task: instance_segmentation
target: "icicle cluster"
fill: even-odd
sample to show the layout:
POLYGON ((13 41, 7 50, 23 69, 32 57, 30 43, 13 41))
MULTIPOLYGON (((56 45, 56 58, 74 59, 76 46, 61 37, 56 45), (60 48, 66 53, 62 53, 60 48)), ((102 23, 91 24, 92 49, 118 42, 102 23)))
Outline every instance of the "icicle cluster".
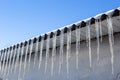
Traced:
MULTIPOLYGON (((57 33, 54 33, 52 38, 51 40, 50 35, 48 35, 46 40, 45 41, 43 36, 40 41, 37 38, 34 46, 34 42, 32 39, 30 43, 26 42, 26 45, 25 45, 22 43, 19 45, 14 46, 3 50, 1 50, 0 55, 0 76, 7 77, 12 74, 14 74, 18 73, 18 80, 20 80, 22 76, 23 80, 25 76, 28 72, 29 72, 31 68, 31 64, 32 54, 34 54, 33 63, 33 68, 35 68, 37 59, 38 61, 38 70, 40 70, 42 64, 43 54, 43 50, 45 46, 45 68, 44 72, 46 73, 46 70, 47 72, 49 66, 48 64, 50 49, 50 42, 52 42, 52 54, 50 61, 51 59, 51 76, 53 76, 54 72, 55 61, 57 42, 57 33), (34 49, 36 51, 33 51, 33 47, 34 49), (23 70, 22 68, 23 66, 23 70)), ((66 70, 68 77, 69 75, 69 66, 70 62, 69 62, 71 55, 71 45, 72 41, 71 39, 72 33, 71 28, 68 28, 67 31, 66 36, 67 42, 65 43, 64 38, 65 38, 64 32, 65 31, 61 30, 59 44, 60 42, 59 49, 59 63, 58 72, 60 75, 63 64, 63 58, 64 50, 63 52, 64 46, 64 44, 66 44, 66 55, 65 54, 66 60, 66 70)), ((114 53, 113 46, 114 42, 113 29, 111 16, 108 16, 107 19, 108 34, 109 40, 110 49, 111 57, 112 73, 114 73, 114 53)), ((99 19, 97 20, 96 18, 95 23, 96 40, 97 42, 97 61, 101 60, 100 59, 99 54, 100 56, 100 41, 102 41, 102 29, 101 20, 99 19)), ((76 69, 80 68, 79 67, 79 59, 81 40, 81 31, 80 26, 77 26, 75 31, 76 45, 76 59, 75 61, 76 65, 76 69)), ((86 25, 86 43, 88 48, 89 54, 89 67, 92 68, 92 59, 91 42, 91 25, 89 20, 86 25)))

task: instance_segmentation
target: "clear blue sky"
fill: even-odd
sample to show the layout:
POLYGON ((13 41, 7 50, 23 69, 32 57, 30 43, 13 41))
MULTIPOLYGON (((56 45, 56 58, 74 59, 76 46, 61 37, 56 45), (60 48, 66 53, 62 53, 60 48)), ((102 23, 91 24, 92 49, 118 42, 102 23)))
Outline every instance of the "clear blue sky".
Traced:
POLYGON ((0 49, 2 49, 11 45, 25 40, 36 36, 50 31, 64 26, 72 23, 77 22, 96 15, 100 13, 105 12, 112 9, 116 8, 120 6, 120 0, 0 0, 0 49))

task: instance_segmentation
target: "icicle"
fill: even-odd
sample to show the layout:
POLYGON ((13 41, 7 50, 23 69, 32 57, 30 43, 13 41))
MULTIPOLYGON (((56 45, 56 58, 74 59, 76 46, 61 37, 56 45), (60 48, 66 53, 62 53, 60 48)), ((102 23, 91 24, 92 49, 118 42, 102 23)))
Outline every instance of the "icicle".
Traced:
POLYGON ((109 23, 111 24, 109 24, 111 31, 112 43, 114 46, 114 34, 113 29, 111 16, 109 16, 109 23))
POLYGON ((102 41, 102 24, 101 26, 102 22, 101 24, 101 19, 99 19, 99 28, 100 34, 99 32, 100 38, 101 43, 102 41))
POLYGON ((98 49, 100 49, 100 45, 99 36, 99 24, 97 23, 99 23, 97 19, 95 22, 96 33, 97 43, 97 60, 99 63, 99 54, 100 50, 98 49))
POLYGON ((21 45, 21 49, 20 58, 20 62, 18 75, 18 80, 20 77, 21 72, 22 68, 21 70, 22 66, 22 62, 24 51, 24 45, 21 45))
POLYGON ((3 63, 2 68, 2 72, 0 72, 4 75, 5 63, 7 51, 5 48, 3 60, 2 65, 3 63))
POLYGON ((10 49, 8 49, 8 51, 6 55, 6 61, 4 74, 5 76, 7 73, 8 62, 10 51, 10 49))
POLYGON ((19 61, 20 51, 21 48, 19 44, 17 51, 16 56, 17 54, 16 58, 17 56, 15 63, 15 67, 14 74, 16 72, 19 61))
POLYGON ((1 72, 1 61, 2 49, 0 52, 0 74, 1 72))
POLYGON ((13 48, 12 46, 9 59, 8 68, 8 74, 9 74, 11 69, 11 65, 13 53, 13 48))
POLYGON ((53 36, 53 37, 52 41, 53 39, 52 43, 53 41, 52 45, 53 44, 52 52, 52 56, 51 63, 52 61, 51 66, 51 76, 53 76, 54 63, 54 61, 56 53, 56 35, 57 37, 56 32, 53 36))
POLYGON ((33 50, 33 41, 32 39, 31 43, 29 55, 28 62, 28 72, 29 72, 31 59, 31 55, 33 50))
POLYGON ((12 52, 12 50, 13 52, 12 47, 10 47, 10 51, 8 59, 8 70, 6 74, 8 77, 10 70, 10 66, 11 62, 12 52))
POLYGON ((1 61, 2 57, 2 49, 0 52, 0 74, 1 72, 1 63, 2 59, 1 61))
POLYGON ((61 71, 61 69, 63 61, 63 52, 64 40, 64 35, 63 31, 61 31, 60 40, 60 50, 59 63, 59 74, 61 71))
POLYGON ((112 75, 114 72, 114 56, 113 45, 114 37, 113 32, 113 28, 112 23, 111 16, 108 16, 107 21, 108 33, 109 39, 110 51, 111 55, 111 59, 112 71, 112 75))
POLYGON ((88 47, 89 44, 87 43, 89 42, 88 35, 88 28, 86 26, 86 46, 88 47))
POLYGON ((76 26, 76 69, 78 69, 78 61, 79 59, 78 60, 79 56, 80 44, 80 28, 79 27, 77 28, 76 26))
POLYGON ((39 65, 38 67, 40 70, 42 59, 43 50, 44 38, 41 39, 40 50, 39 61, 39 65))
POLYGON ((3 50, 1 50, 0 57, 0 77, 2 74, 2 66, 3 54, 3 50))
POLYGON ((88 36, 87 37, 89 50, 89 57, 90 69, 92 67, 91 62, 92 64, 91 57, 91 42, 90 29, 90 21, 88 21, 86 28, 87 28, 87 32, 86 30, 88 36))
POLYGON ((2 65, 1 70, 2 68, 1 73, 3 76, 4 71, 4 67, 6 54, 6 49, 4 49, 3 58, 2 63, 2 65))
POLYGON ((2 66, 3 66, 2 62, 4 57, 4 49, 1 53, 1 60, 0 58, 1 70, 0 75, 2 75, 2 66))
POLYGON ((39 43, 38 38, 36 42, 35 53, 34 60, 33 69, 35 66, 36 60, 38 55, 39 43))
POLYGON ((14 58, 15 50, 14 46, 13 45, 12 57, 11 56, 12 60, 11 58, 11 64, 9 65, 11 65, 10 69, 10 73, 12 73, 12 66, 14 58))
POLYGON ((29 44, 27 44, 26 47, 25 53, 24 66, 23 77, 25 76, 26 70, 27 58, 29 46, 29 44))
POLYGON ((45 74, 47 70, 48 61, 49 53, 49 46, 50 36, 49 34, 47 38, 46 49, 46 54, 45 67, 45 74))
POLYGON ((11 65, 11 72, 15 70, 12 70, 15 68, 13 68, 15 64, 15 60, 17 48, 15 46, 13 54, 13 59, 11 65))
POLYGON ((69 76, 69 59, 71 51, 71 30, 69 29, 67 33, 67 45, 66 58, 66 64, 67 72, 67 76, 69 76))

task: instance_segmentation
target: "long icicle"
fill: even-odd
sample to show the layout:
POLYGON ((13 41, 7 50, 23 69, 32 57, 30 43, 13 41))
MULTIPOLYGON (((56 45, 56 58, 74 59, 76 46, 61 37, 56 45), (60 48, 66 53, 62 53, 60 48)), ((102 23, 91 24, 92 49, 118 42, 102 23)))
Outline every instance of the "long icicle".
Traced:
POLYGON ((64 40, 64 36, 63 31, 61 31, 60 40, 60 49, 59 62, 59 73, 60 75, 62 65, 63 63, 63 52, 64 40))
POLYGON ((39 46, 39 43, 38 38, 36 42, 35 53, 33 65, 33 69, 35 66, 35 64, 37 59, 39 46))
POLYGON ((66 58, 66 62, 67 74, 67 78, 69 78, 69 61, 71 50, 71 31, 72 30, 68 29, 67 36, 67 45, 66 58))
POLYGON ((16 72, 18 65, 20 53, 20 48, 21 50, 20 45, 18 45, 17 50, 16 56, 17 55, 16 57, 15 66, 14 74, 16 72))
POLYGON ((2 59, 1 61, 2 57, 2 49, 0 52, 0 74, 1 72, 1 65, 2 59))
POLYGON ((0 59, 0 75, 2 75, 2 66, 3 54, 3 50, 1 50, 0 59))
POLYGON ((109 40, 110 50, 111 56, 111 60, 112 70, 112 74, 114 74, 114 56, 113 45, 113 40, 114 42, 113 38, 114 40, 113 32, 113 28, 112 23, 111 16, 108 16, 107 21, 108 32, 109 40))
POLYGON ((13 45, 13 49, 11 62, 10 73, 12 73, 12 66, 14 57, 15 51, 15 47, 13 45))
POLYGON ((80 28, 79 27, 77 28, 76 26, 76 68, 77 70, 79 66, 78 65, 79 61, 78 63, 79 58, 79 54, 80 46, 80 28))
POLYGON ((10 51, 9 47, 8 50, 6 57, 6 61, 5 68, 4 75, 6 75, 6 78, 7 77, 6 73, 7 75, 7 72, 8 62, 10 51))
POLYGON ((9 58, 8 69, 8 73, 7 73, 9 76, 10 72, 11 65, 13 53, 13 47, 11 47, 10 57, 9 58))
POLYGON ((89 44, 87 43, 89 42, 88 35, 88 28, 86 26, 86 46, 88 47, 89 44))
POLYGON ((20 62, 18 75, 18 79, 20 79, 20 76, 22 68, 22 63, 24 51, 24 45, 22 45, 21 49, 20 58, 20 62))
POLYGON ((48 63, 49 51, 49 46, 50 36, 49 34, 47 38, 46 49, 46 56, 45 60, 46 58, 45 63, 45 72, 46 74, 48 63))
POLYGON ((97 19, 95 22, 96 33, 97 43, 97 60, 99 63, 99 54, 100 50, 98 49, 100 49, 100 45, 99 34, 99 23, 97 19))
POLYGON ((15 70, 13 70, 14 68, 12 67, 14 67, 16 54, 17 48, 15 46, 13 54, 13 59, 11 65, 11 72, 15 70))
POLYGON ((5 49, 4 57, 3 62, 3 68, 2 73, 4 74, 2 74, 4 78, 5 68, 6 61, 7 53, 7 49, 5 49))
POLYGON ((3 73, 3 64, 5 53, 5 48, 3 51, 3 55, 1 63, 2 63, 1 70, 1 76, 3 73))
POLYGON ((91 58, 92 60, 91 56, 92 58, 91 53, 91 40, 90 27, 90 22, 89 20, 86 27, 87 29, 88 41, 89 53, 89 61, 90 65, 89 65, 91 69, 92 65, 92 61, 91 58))
POLYGON ((2 64, 3 64, 2 69, 2 75, 4 75, 4 74, 5 62, 7 51, 5 48, 4 56, 2 64))
POLYGON ((26 70, 27 58, 29 46, 28 42, 26 45, 25 57, 24 62, 24 67, 23 70, 24 68, 23 74, 23 78, 25 76, 26 70))
POLYGON ((1 67, 2 67, 1 60, 2 56, 2 52, 1 51, 0 59, 0 77, 1 75, 2 68, 1 67))
POLYGON ((7 69, 6 76, 10 75, 9 74, 9 70, 10 58, 12 50, 12 48, 10 46, 9 53, 7 65, 7 69))
POLYGON ((111 29, 111 33, 112 39, 112 43, 114 46, 114 34, 113 29, 111 16, 109 16, 109 18, 111 29))
POLYGON ((31 65, 30 65, 32 52, 33 50, 33 41, 32 39, 31 43, 29 55, 28 60, 28 73, 30 68, 31 65))
POLYGON ((51 76, 53 76, 54 63, 54 61, 56 53, 56 35, 57 37, 56 32, 53 36, 52 42, 53 42, 52 55, 51 63, 52 61, 51 66, 51 76))
POLYGON ((40 69, 42 60, 43 49, 44 39, 42 36, 40 45, 40 49, 39 62, 38 69, 40 69))
POLYGON ((101 19, 99 19, 99 30, 100 40, 102 43, 102 26, 101 19))
POLYGON ((1 61, 0 62, 1 66, 1 70, 0 74, 2 77, 2 68, 3 64, 2 63, 4 56, 4 49, 1 53, 1 61))

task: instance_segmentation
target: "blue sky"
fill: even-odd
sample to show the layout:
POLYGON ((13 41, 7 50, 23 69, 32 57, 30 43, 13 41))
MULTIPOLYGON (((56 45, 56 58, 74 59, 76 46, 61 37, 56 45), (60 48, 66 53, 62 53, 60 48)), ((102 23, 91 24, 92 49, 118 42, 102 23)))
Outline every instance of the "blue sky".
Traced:
POLYGON ((112 9, 114 9, 120 6, 120 1, 118 0, 0 0, 0 49, 2 49, 17 43, 23 41, 41 34, 43 34, 52 30, 68 25, 72 23, 77 22, 96 15, 100 13, 102 13, 112 9))

